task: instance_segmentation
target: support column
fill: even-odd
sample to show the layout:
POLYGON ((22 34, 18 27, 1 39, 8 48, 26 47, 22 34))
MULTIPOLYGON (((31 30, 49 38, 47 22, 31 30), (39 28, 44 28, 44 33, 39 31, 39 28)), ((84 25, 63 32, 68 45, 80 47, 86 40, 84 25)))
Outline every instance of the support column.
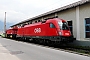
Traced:
POLYGON ((42 22, 44 20, 43 16, 42 18, 42 22))
POLYGON ((77 35, 76 39, 79 40, 80 40, 80 25, 79 14, 79 7, 80 6, 76 7, 76 25, 77 31, 77 35))
POLYGON ((57 12, 56 14, 55 12, 55 17, 58 16, 57 12))

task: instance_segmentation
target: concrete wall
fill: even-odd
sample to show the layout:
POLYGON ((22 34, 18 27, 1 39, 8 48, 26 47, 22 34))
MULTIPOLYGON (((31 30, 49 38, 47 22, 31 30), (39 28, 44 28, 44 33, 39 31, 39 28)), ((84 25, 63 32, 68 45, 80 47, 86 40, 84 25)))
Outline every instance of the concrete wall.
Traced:
POLYGON ((54 15, 56 14, 51 14, 46 16, 42 17, 44 18, 48 18, 56 16, 54 15))
POLYGON ((80 12, 80 19, 79 17, 80 23, 80 30, 81 28, 80 33, 80 37, 81 39, 85 39, 85 18, 90 17, 90 3, 84 5, 82 5, 79 7, 80 11, 79 14, 80 12))
POLYGON ((74 38, 75 36, 77 40, 90 40, 86 38, 85 37, 85 18, 90 17, 90 3, 86 4, 80 6, 77 6, 77 7, 66 10, 62 11, 57 13, 60 19, 61 18, 67 20, 67 21, 72 20, 73 24, 73 32, 74 38))
MULTIPOLYGON (((90 18, 90 3, 89 3, 76 7, 76 24, 77 26, 76 27, 80 29, 76 29, 78 34, 77 34, 79 37, 80 38, 72 43, 73 45, 86 46, 90 46, 90 38, 85 38, 85 18, 90 18), (78 16, 78 17, 77 18, 77 16, 78 16), (79 23, 79 24, 78 25, 78 23, 79 23)), ((78 38, 78 37, 77 36, 77 38, 78 38)))

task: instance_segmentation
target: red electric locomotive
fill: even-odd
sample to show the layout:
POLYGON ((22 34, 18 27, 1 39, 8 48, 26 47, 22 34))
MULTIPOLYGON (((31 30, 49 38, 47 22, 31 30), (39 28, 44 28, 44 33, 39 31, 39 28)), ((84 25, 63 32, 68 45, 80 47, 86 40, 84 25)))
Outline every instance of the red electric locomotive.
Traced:
POLYGON ((39 38, 40 39, 41 39, 53 41, 73 41, 74 40, 73 35, 72 35, 68 26, 65 20, 57 18, 51 18, 53 19, 48 19, 44 21, 32 24, 26 25, 24 27, 20 28, 19 27, 17 33, 17 37, 23 38, 22 37, 24 38, 33 39, 39 38))
POLYGON ((13 27, 15 28, 11 28, 7 30, 6 31, 6 37, 9 38, 16 38, 17 33, 18 29, 17 27, 13 27))

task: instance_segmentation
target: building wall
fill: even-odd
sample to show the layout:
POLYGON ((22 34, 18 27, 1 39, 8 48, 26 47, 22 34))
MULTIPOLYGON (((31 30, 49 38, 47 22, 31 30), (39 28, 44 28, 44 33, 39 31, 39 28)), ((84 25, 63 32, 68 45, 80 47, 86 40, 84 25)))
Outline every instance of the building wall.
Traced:
POLYGON ((87 40, 89 39, 85 38, 85 18, 90 18, 90 3, 86 4, 83 5, 79 6, 78 6, 75 8, 73 8, 59 12, 58 13, 59 18, 61 18, 67 20, 67 21, 72 20, 73 24, 73 32, 74 38, 75 36, 77 40, 87 40))
POLYGON ((45 19, 46 18, 50 18, 55 16, 55 14, 50 14, 43 17, 45 19))
MULTIPOLYGON (((90 38, 85 38, 85 18, 90 18, 90 3, 89 3, 76 7, 76 24, 74 25, 78 25, 75 27, 80 29, 75 29, 79 31, 76 32, 79 34, 77 34, 79 37, 80 38, 72 43, 74 45, 86 46, 90 46, 90 38), (77 18, 77 16, 78 16, 78 17, 77 18)), ((77 36, 77 38, 78 38, 78 37, 77 36)))
POLYGON ((80 25, 80 37, 83 41, 83 39, 86 40, 85 37, 85 18, 86 18, 90 17, 90 3, 84 5, 81 5, 79 8, 80 12, 79 10, 80 19, 79 17, 80 23, 79 22, 80 25))

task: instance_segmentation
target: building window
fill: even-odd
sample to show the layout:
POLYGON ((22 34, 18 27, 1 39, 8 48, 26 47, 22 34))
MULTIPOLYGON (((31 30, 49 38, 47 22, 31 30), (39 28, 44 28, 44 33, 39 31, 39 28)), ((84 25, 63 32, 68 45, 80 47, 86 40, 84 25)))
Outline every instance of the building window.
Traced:
POLYGON ((37 21, 40 22, 40 20, 37 21))
POLYGON ((34 22, 37 23, 37 21, 34 22))
POLYGON ((31 24, 32 24, 32 20, 31 22, 28 23, 31 24))
POLYGON ((72 21, 67 21, 69 28, 72 34, 73 34, 73 30, 72 21))
POLYGON ((55 28, 55 25, 52 23, 50 23, 50 28, 55 28))
POLYGON ((85 36, 86 38, 90 38, 90 18, 85 18, 85 36))

